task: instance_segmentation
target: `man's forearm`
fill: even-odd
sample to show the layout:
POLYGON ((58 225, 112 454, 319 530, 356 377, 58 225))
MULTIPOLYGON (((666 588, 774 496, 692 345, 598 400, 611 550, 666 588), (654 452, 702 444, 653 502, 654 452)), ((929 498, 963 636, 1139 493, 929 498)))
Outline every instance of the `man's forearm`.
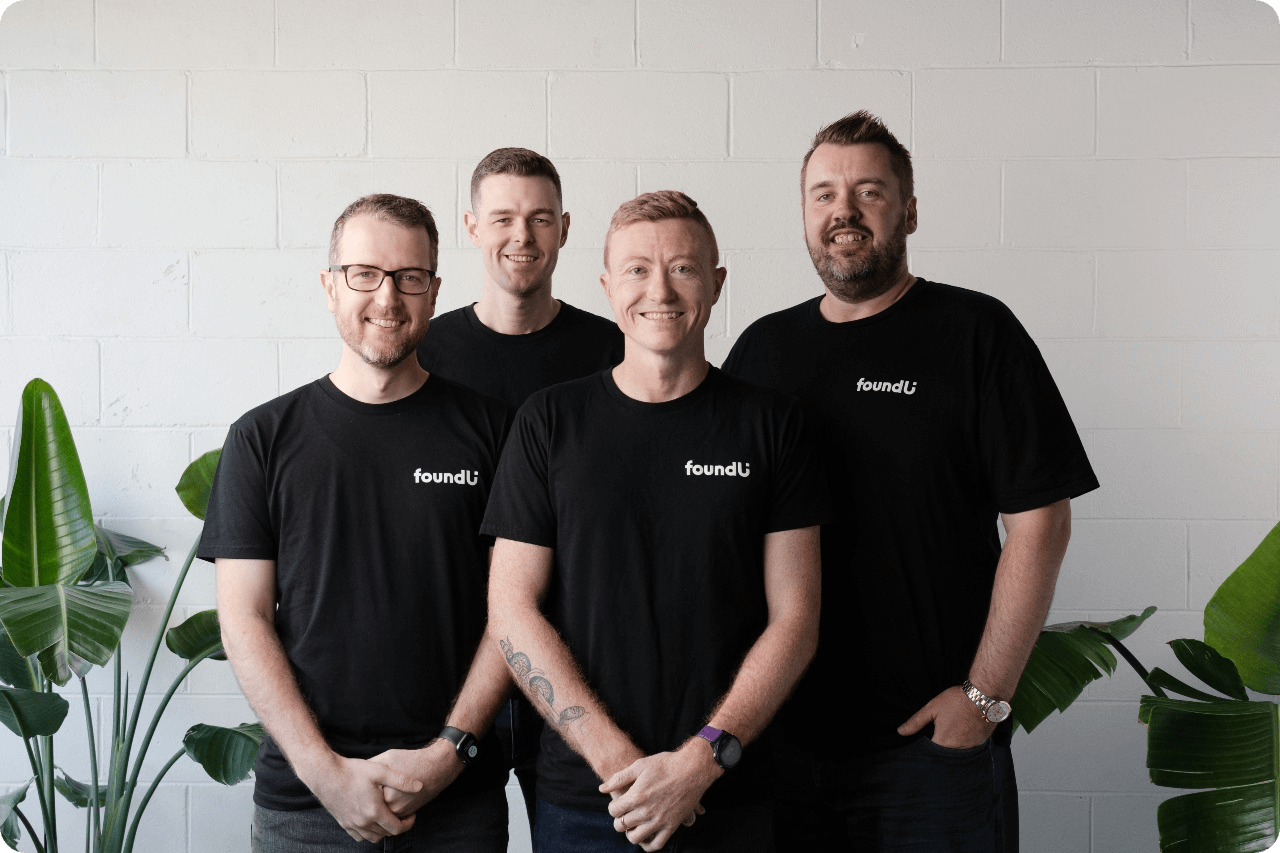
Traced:
POLYGON ((227 656, 245 697, 264 726, 304 782, 334 755, 304 699, 272 623, 255 614, 223 622, 223 641, 227 656))
POLYGON ((769 534, 765 541, 766 584, 770 604, 768 625, 749 650, 729 690, 711 716, 709 723, 716 728, 730 732, 745 745, 758 737, 790 693, 810 662, 817 648, 820 604, 819 537, 817 527, 769 534))
POLYGON ((604 706, 587 685, 569 649, 537 607, 549 576, 552 556, 550 549, 500 539, 495 547, 490 587, 489 644, 504 662, 516 684, 528 696, 533 706, 572 749, 583 757, 603 780, 642 754, 612 720, 604 706))
POLYGON ((1006 538, 996 572, 991 605, 981 641, 970 671, 970 680, 984 693, 1007 700, 1011 698, 1045 622, 1052 600, 1057 578, 1070 536, 1071 517, 1069 499, 1028 512, 1005 516, 1006 538))
POLYGON ((446 724, 481 737, 490 728, 503 700, 509 695, 512 684, 505 662, 495 646, 488 640, 487 635, 482 635, 476 654, 463 684, 446 719, 446 724))

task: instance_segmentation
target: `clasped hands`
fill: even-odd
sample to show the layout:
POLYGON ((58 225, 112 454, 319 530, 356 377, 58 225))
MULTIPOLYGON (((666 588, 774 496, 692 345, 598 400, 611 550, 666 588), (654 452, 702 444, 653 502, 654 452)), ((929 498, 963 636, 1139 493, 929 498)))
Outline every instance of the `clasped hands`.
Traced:
POLYGON ((392 749, 366 760, 333 755, 333 762, 308 780, 309 786, 323 805, 353 839, 376 843, 386 836, 403 834, 414 825, 417 810, 433 799, 461 773, 463 765, 451 743, 437 740, 420 749, 392 749))
POLYGON ((723 772, 714 759, 707 743, 696 737, 688 740, 678 750, 637 757, 627 766, 612 775, 599 788, 613 798, 608 811, 614 818, 614 828, 647 852, 660 850, 681 825, 690 826, 705 810, 699 801, 706 790, 723 772))

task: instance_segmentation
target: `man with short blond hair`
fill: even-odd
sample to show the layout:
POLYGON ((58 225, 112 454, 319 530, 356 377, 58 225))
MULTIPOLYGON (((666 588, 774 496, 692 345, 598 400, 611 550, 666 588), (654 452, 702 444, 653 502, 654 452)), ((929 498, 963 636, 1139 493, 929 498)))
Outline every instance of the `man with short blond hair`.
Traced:
POLYGON ((507 849, 505 771, 495 739, 483 736, 509 684, 500 655, 483 644, 489 542, 477 533, 511 412, 506 406, 422 369, 413 354, 429 326, 439 286, 437 232, 430 210, 413 199, 377 194, 357 200, 336 220, 321 283, 342 340, 340 363, 331 374, 251 410, 230 427, 213 486, 199 556, 217 565, 218 607, 224 647, 244 693, 267 730, 256 763, 252 847, 255 853, 340 853, 397 835, 394 850, 440 853, 501 853, 507 849))
POLYGON ((906 242, 918 225, 910 154, 875 116, 860 111, 819 130, 801 168, 802 210, 807 247, 826 294, 761 319, 744 331, 725 362, 725 372, 798 396, 823 437, 836 517, 822 529, 823 637, 815 662, 774 725, 779 850, 1016 851, 1018 842, 1017 797, 1010 746, 1009 702, 1047 614, 1070 532, 1070 500, 1099 486, 1066 408, 1035 344, 1005 305, 982 294, 916 278, 908 271, 906 242), (813 737, 818 725, 838 729, 833 737, 813 737), (1002 548, 996 519, 1008 534, 1002 548))
POLYGON ((482 531, 497 536, 490 588, 490 642, 503 652, 513 677, 548 721, 539 759, 535 852, 657 850, 674 837, 681 851, 772 850, 764 749, 754 743, 814 652, 819 586, 817 525, 826 519, 826 495, 799 408, 786 397, 730 379, 705 361, 704 330, 725 278, 710 225, 692 198, 666 190, 629 201, 615 213, 606 241, 603 285, 626 339, 624 360, 615 368, 534 394, 520 411, 504 453, 482 531))

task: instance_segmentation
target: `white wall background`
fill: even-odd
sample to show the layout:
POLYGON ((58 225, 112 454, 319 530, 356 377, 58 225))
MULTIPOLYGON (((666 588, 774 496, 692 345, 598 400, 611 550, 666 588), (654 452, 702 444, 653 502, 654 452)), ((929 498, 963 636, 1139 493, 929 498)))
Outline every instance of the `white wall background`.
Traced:
MULTIPOLYGON (((821 124, 861 107, 878 112, 915 154, 921 228, 910 243, 914 272, 1002 297, 1038 339, 1082 433, 1104 488, 1082 499, 1052 618, 1115 617, 1153 603, 1162 609, 1132 642, 1149 665, 1176 666, 1163 642, 1201 634, 1200 613, 1210 593, 1280 516, 1280 22, 1259 0, 941 0, 693 2, 689 0, 362 0, 20 0, 0 20, 3 132, 0 162, 0 412, 7 423, 25 381, 42 375, 60 392, 85 465, 95 512, 107 525, 169 546, 170 562, 148 562, 133 575, 140 600, 124 644, 135 670, 177 568, 198 530, 171 490, 187 461, 221 443, 227 424, 247 409, 332 369, 340 348, 317 283, 330 223, 347 202, 368 191, 394 191, 426 200, 441 221, 442 310, 477 297, 480 261, 460 230, 469 174, 479 156, 500 145, 524 145, 549 154, 561 168, 574 225, 555 280, 560 296, 594 311, 608 312, 597 284, 602 233, 615 205, 643 190, 681 187, 708 210, 731 272, 709 331, 717 363, 750 320, 821 291, 802 244, 797 175, 808 138, 821 124)), ((1155 804, 1170 793, 1146 781, 1138 679, 1124 671, 1016 743, 1026 851, 1155 851, 1155 804)), ((249 788, 223 789, 183 758, 151 805, 137 849, 199 853, 247 850, 249 788)), ((193 721, 235 724, 251 717, 225 664, 205 663, 184 685, 158 735, 152 774, 193 721)), ((74 775, 87 776, 79 703, 74 702, 58 758, 74 775)), ((212 567, 198 563, 182 593, 179 617, 213 605, 212 567)), ((15 737, 0 732, 0 786, 22 782, 28 765, 15 737)), ((178 670, 170 657, 152 683, 158 692, 178 670)))

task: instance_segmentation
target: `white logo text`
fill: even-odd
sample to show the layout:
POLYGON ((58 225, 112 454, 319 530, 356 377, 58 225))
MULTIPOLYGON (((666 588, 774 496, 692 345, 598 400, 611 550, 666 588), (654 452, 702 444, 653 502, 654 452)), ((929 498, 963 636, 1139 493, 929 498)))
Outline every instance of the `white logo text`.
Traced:
POLYGON ((727 465, 704 465, 696 464, 689 460, 685 467, 687 476, 698 475, 729 476, 735 476, 746 477, 750 475, 750 463, 734 462, 727 465))
POLYGON ((415 483, 445 483, 473 485, 479 484, 479 472, 463 470, 455 473, 423 472, 419 467, 413 474, 415 483))
POLYGON ((857 380, 856 391, 881 391, 899 393, 910 395, 915 393, 918 382, 902 380, 896 382, 884 381, 868 381, 863 378, 857 380))

